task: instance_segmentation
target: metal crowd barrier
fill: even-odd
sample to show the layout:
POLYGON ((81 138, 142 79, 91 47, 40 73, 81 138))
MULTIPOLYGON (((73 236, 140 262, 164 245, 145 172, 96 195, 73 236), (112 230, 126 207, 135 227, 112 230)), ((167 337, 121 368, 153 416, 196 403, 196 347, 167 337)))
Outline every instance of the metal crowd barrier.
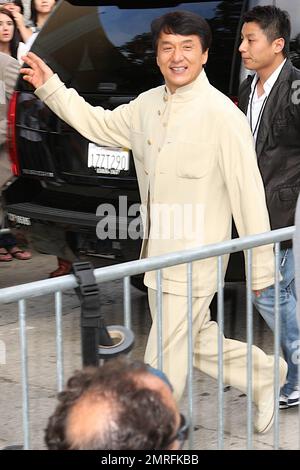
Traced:
MULTIPOLYGON (((193 399, 193 355, 192 332, 192 262, 211 257, 218 257, 218 316, 219 334, 218 343, 219 351, 218 362, 219 366, 218 389, 218 449, 224 449, 224 396, 222 343, 224 323, 224 289, 222 271, 222 255, 244 250, 248 251, 246 271, 247 271, 247 313, 248 373, 247 404, 247 449, 253 449, 252 390, 252 360, 251 349, 253 341, 252 291, 251 286, 252 248, 259 246, 275 243, 275 320, 274 345, 275 365, 274 369, 275 379, 275 402, 274 441, 273 445, 274 449, 279 449, 279 364, 280 342, 279 291, 279 260, 280 242, 291 239, 294 234, 295 226, 224 242, 141 260, 134 261, 97 269, 94 272, 97 283, 105 282, 123 278, 124 324, 129 329, 131 325, 131 305, 130 276, 153 270, 157 271, 158 357, 158 364, 160 368, 163 362, 162 327, 162 309, 161 270, 166 267, 187 263, 188 340, 188 408, 189 418, 193 429, 194 404, 193 399)), ((62 277, 44 280, 1 289, 0 294, 0 303, 18 302, 20 330, 23 406, 23 423, 24 449, 30 449, 29 422, 29 399, 26 326, 26 300, 33 297, 54 293, 55 297, 57 372, 57 390, 62 391, 64 381, 63 362, 62 303, 62 292, 79 286, 73 274, 62 277)), ((193 450, 193 432, 189 440, 189 448, 193 450)))

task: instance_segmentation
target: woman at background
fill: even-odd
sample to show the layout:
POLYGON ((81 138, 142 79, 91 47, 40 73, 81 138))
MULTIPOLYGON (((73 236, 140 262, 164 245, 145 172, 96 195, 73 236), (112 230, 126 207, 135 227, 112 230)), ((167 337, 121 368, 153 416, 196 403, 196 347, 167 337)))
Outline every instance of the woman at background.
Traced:
POLYGON ((25 42, 31 36, 32 32, 27 26, 25 23, 25 20, 23 15, 24 13, 24 8, 21 0, 16 0, 14 1, 3 4, 3 7, 9 11, 10 11, 13 16, 18 30, 20 35, 20 39, 25 42))
POLYGON ((10 11, 13 16, 20 35, 21 41, 18 48, 17 57, 20 63, 22 63, 21 56, 27 53, 31 47, 38 34, 44 25, 56 4, 56 0, 31 0, 31 14, 29 23, 26 24, 23 14, 24 10, 21 0, 16 0, 13 2, 5 4, 5 8, 10 11))
POLYGON ((30 19, 32 24, 30 26, 32 33, 39 32, 44 25, 56 4, 56 0, 31 0, 31 15, 30 19))
POLYGON ((17 59, 17 53, 20 39, 15 20, 13 14, 7 9, 1 6, 0 11, 0 51, 13 57, 17 59))
MULTIPOLYGON (((6 148, 6 106, 13 92, 15 83, 19 73, 18 63, 16 60, 19 41, 19 35, 12 12, 7 9, 2 7, 0 10, 0 79, 1 85, 0 128, 0 210, 1 214, 0 221, 0 230, 4 225, 4 219, 2 218, 1 195, 2 188, 11 176, 10 165, 6 148)), ((17 242, 15 236, 9 232, 4 233, 0 233, 0 262, 6 262, 10 261, 14 258, 21 260, 27 260, 31 258, 31 253, 22 249, 17 246, 17 242)))
POLYGON ((56 3, 56 0, 32 0, 30 7, 31 11, 30 20, 27 25, 24 16, 24 8, 21 0, 15 0, 15 1, 3 4, 3 7, 9 10, 13 15, 17 25, 22 40, 25 44, 27 41, 34 33, 39 32, 45 23, 53 9, 56 3))

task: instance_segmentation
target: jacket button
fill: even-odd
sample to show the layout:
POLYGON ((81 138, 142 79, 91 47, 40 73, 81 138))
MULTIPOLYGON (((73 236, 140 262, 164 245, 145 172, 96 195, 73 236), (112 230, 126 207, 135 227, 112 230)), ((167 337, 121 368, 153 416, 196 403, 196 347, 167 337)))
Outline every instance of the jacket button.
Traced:
POLYGON ((151 142, 149 138, 147 141, 148 145, 151 145, 151 142))
POLYGON ((158 115, 160 116, 161 115, 161 111, 159 109, 158 111, 158 115))
POLYGON ((168 100, 168 98, 165 94, 163 98, 164 102, 167 102, 168 100))

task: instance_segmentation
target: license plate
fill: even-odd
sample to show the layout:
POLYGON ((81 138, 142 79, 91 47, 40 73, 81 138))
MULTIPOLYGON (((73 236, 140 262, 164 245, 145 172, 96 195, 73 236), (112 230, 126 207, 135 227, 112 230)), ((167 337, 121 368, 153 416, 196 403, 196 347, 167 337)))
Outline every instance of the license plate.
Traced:
POLYGON ((30 218, 14 214, 10 213, 7 214, 9 220, 16 223, 23 225, 31 226, 31 222, 30 218))
POLYGON ((122 171, 127 171, 129 168, 129 151, 125 149, 102 147, 98 146, 93 143, 89 143, 88 150, 88 168, 95 168, 96 172, 102 174, 118 174, 122 171))

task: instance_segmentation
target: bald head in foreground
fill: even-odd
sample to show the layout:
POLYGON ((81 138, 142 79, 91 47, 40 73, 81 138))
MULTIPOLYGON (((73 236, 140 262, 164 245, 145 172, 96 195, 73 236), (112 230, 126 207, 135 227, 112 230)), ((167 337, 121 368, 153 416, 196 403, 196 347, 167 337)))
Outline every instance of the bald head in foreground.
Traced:
POLYGON ((152 373, 144 363, 137 361, 131 361, 126 358, 120 358, 109 361, 99 368, 86 368, 81 371, 77 371, 68 381, 66 387, 58 396, 59 403, 53 415, 49 419, 45 439, 48 449, 53 450, 139 450, 164 449, 175 450, 180 448, 187 436, 188 427, 185 423, 184 417, 180 415, 170 387, 164 380, 152 373))

